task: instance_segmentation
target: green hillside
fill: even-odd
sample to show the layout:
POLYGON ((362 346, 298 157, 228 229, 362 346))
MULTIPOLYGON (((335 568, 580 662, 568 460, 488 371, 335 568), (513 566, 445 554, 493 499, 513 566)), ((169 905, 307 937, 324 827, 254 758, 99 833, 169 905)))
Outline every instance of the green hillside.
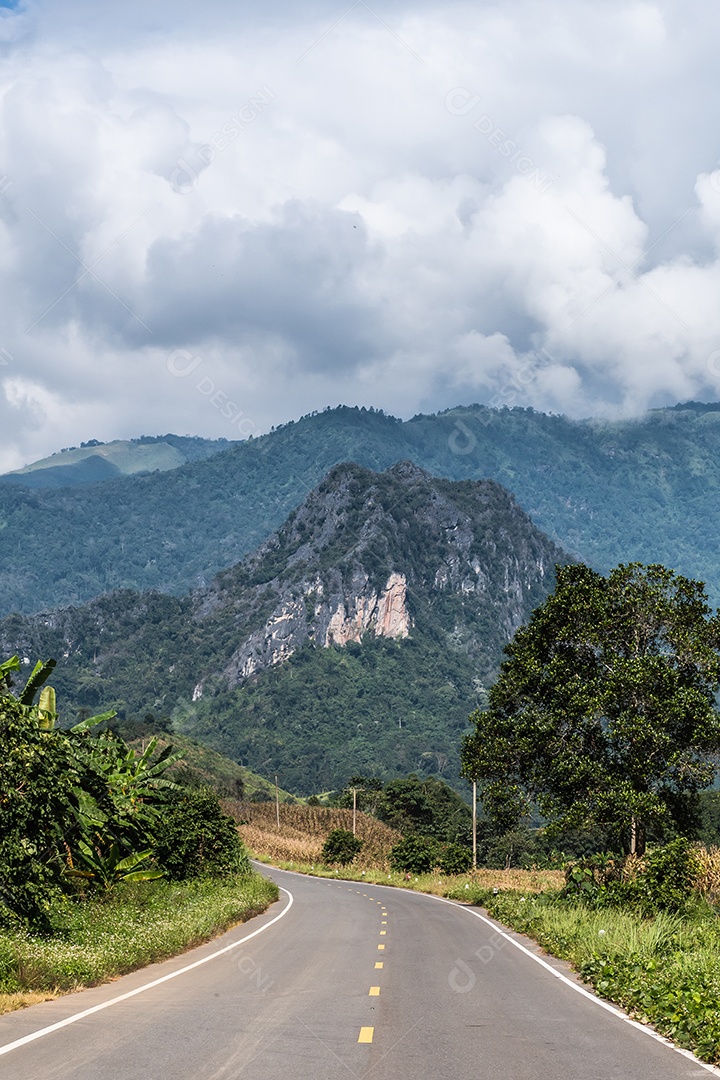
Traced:
POLYGON ((458 783, 460 739, 499 662, 503 647, 553 587, 555 566, 567 560, 563 552, 536 529, 511 496, 495 483, 440 481, 406 461, 379 475, 354 464, 338 465, 257 551, 189 597, 119 590, 82 606, 36 616, 11 615, 0 622, 0 654, 59 659, 54 675, 62 725, 109 707, 117 709, 123 738, 171 726, 265 776, 278 774, 283 788, 303 794, 340 787, 357 771, 389 779, 416 770, 458 783))
POLYGON ((203 459, 228 448, 230 444, 226 439, 212 440, 170 434, 165 436, 146 437, 130 440, 116 440, 106 444, 93 439, 77 447, 69 447, 12 472, 0 476, 0 484, 12 484, 35 489, 82 486, 120 477, 159 471, 169 471, 189 462, 203 459))
MULTIPOLYGON (((158 751, 169 744, 183 756, 171 769, 170 776, 179 773, 184 783, 205 783, 212 787, 224 798, 252 800, 258 798, 269 800, 275 798, 275 784, 231 759, 179 732, 158 735, 158 751)), ((288 792, 279 787, 278 793, 281 802, 294 801, 294 797, 288 792)), ((146 740, 133 740, 130 745, 140 747, 146 740)))
POLYGON ((720 523, 720 405, 691 405, 652 412, 641 420, 620 422, 575 421, 522 409, 456 408, 435 416, 418 416, 404 423, 377 412, 344 407, 303 418, 260 438, 232 445, 222 453, 161 473, 120 479, 72 489, 32 491, 0 483, 0 613, 37 611, 83 601, 114 588, 158 589, 179 594, 202 584, 260 544, 335 463, 351 460, 379 471, 404 458, 449 479, 492 478, 513 492, 536 523, 567 551, 604 572, 621 561, 660 562, 707 583, 713 602, 720 602, 720 572, 716 552, 720 523))

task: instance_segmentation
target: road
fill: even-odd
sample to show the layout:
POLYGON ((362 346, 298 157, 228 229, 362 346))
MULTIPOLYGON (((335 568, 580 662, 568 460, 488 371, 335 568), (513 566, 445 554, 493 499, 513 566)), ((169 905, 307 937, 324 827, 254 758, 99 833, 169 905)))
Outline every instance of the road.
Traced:
POLYGON ((263 868, 285 891, 268 912, 199 949, 102 986, 0 1017, 0 1077, 4 1080, 286 1080, 442 1080, 671 1080, 710 1075, 698 1062, 671 1049, 581 993, 565 965, 554 961, 544 966, 502 934, 470 909, 404 890, 305 877, 263 868), (35 1034, 64 1021, 66 1025, 31 1039, 35 1034))

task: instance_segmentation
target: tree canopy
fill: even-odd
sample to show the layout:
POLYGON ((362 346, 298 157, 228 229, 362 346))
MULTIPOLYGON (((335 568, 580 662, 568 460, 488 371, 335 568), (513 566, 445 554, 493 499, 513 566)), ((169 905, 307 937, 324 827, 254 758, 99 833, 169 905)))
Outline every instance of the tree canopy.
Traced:
POLYGON ((497 681, 489 693, 489 707, 470 716, 476 730, 465 739, 462 752, 463 776, 478 781, 485 814, 509 828, 536 809, 556 828, 602 828, 619 846, 642 852, 647 831, 689 833, 695 824, 699 792, 713 781, 716 765, 712 755, 720 749, 720 717, 715 704, 720 683, 720 620, 708 605, 703 585, 657 565, 621 564, 606 577, 581 564, 558 568, 556 591, 537 609, 509 646, 497 681))

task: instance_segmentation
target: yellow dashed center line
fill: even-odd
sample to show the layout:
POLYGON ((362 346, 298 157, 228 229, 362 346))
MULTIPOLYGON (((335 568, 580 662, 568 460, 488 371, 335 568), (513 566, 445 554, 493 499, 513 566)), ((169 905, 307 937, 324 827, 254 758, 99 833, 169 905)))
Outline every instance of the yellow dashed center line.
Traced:
POLYGON ((380 936, 382 936, 386 935, 387 931, 385 930, 381 930, 380 932, 380 936))
POLYGON ((380 950, 384 950, 385 948, 385 944, 378 944, 377 949, 380 950))
POLYGON ((361 1027, 358 1039, 358 1043, 373 1043, 374 1027, 367 1026, 369 1027, 361 1027))
POLYGON ((376 962, 375 965, 375 969, 382 969, 384 965, 383 962, 376 962))
POLYGON ((369 996, 380 996, 380 986, 371 986, 369 992, 369 996))

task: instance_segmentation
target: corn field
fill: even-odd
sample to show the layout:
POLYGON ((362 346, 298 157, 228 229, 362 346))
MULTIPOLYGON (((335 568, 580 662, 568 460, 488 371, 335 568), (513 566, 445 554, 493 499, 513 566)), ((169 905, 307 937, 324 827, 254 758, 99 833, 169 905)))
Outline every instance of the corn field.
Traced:
POLYGON ((694 885, 712 902, 717 903, 720 899, 720 848, 716 847, 709 848, 698 846, 694 852, 699 869, 694 885))
MULTIPOLYGON (((353 812, 349 809, 280 804, 280 829, 278 830, 275 803, 232 802, 225 805, 237 822, 242 839, 248 848, 256 854, 283 861, 318 863, 325 840, 331 830, 341 828, 352 832, 353 812)), ((389 851, 401 838, 401 834, 374 818, 358 811, 356 822, 356 833, 365 843, 353 863, 354 867, 387 869, 389 851)))

